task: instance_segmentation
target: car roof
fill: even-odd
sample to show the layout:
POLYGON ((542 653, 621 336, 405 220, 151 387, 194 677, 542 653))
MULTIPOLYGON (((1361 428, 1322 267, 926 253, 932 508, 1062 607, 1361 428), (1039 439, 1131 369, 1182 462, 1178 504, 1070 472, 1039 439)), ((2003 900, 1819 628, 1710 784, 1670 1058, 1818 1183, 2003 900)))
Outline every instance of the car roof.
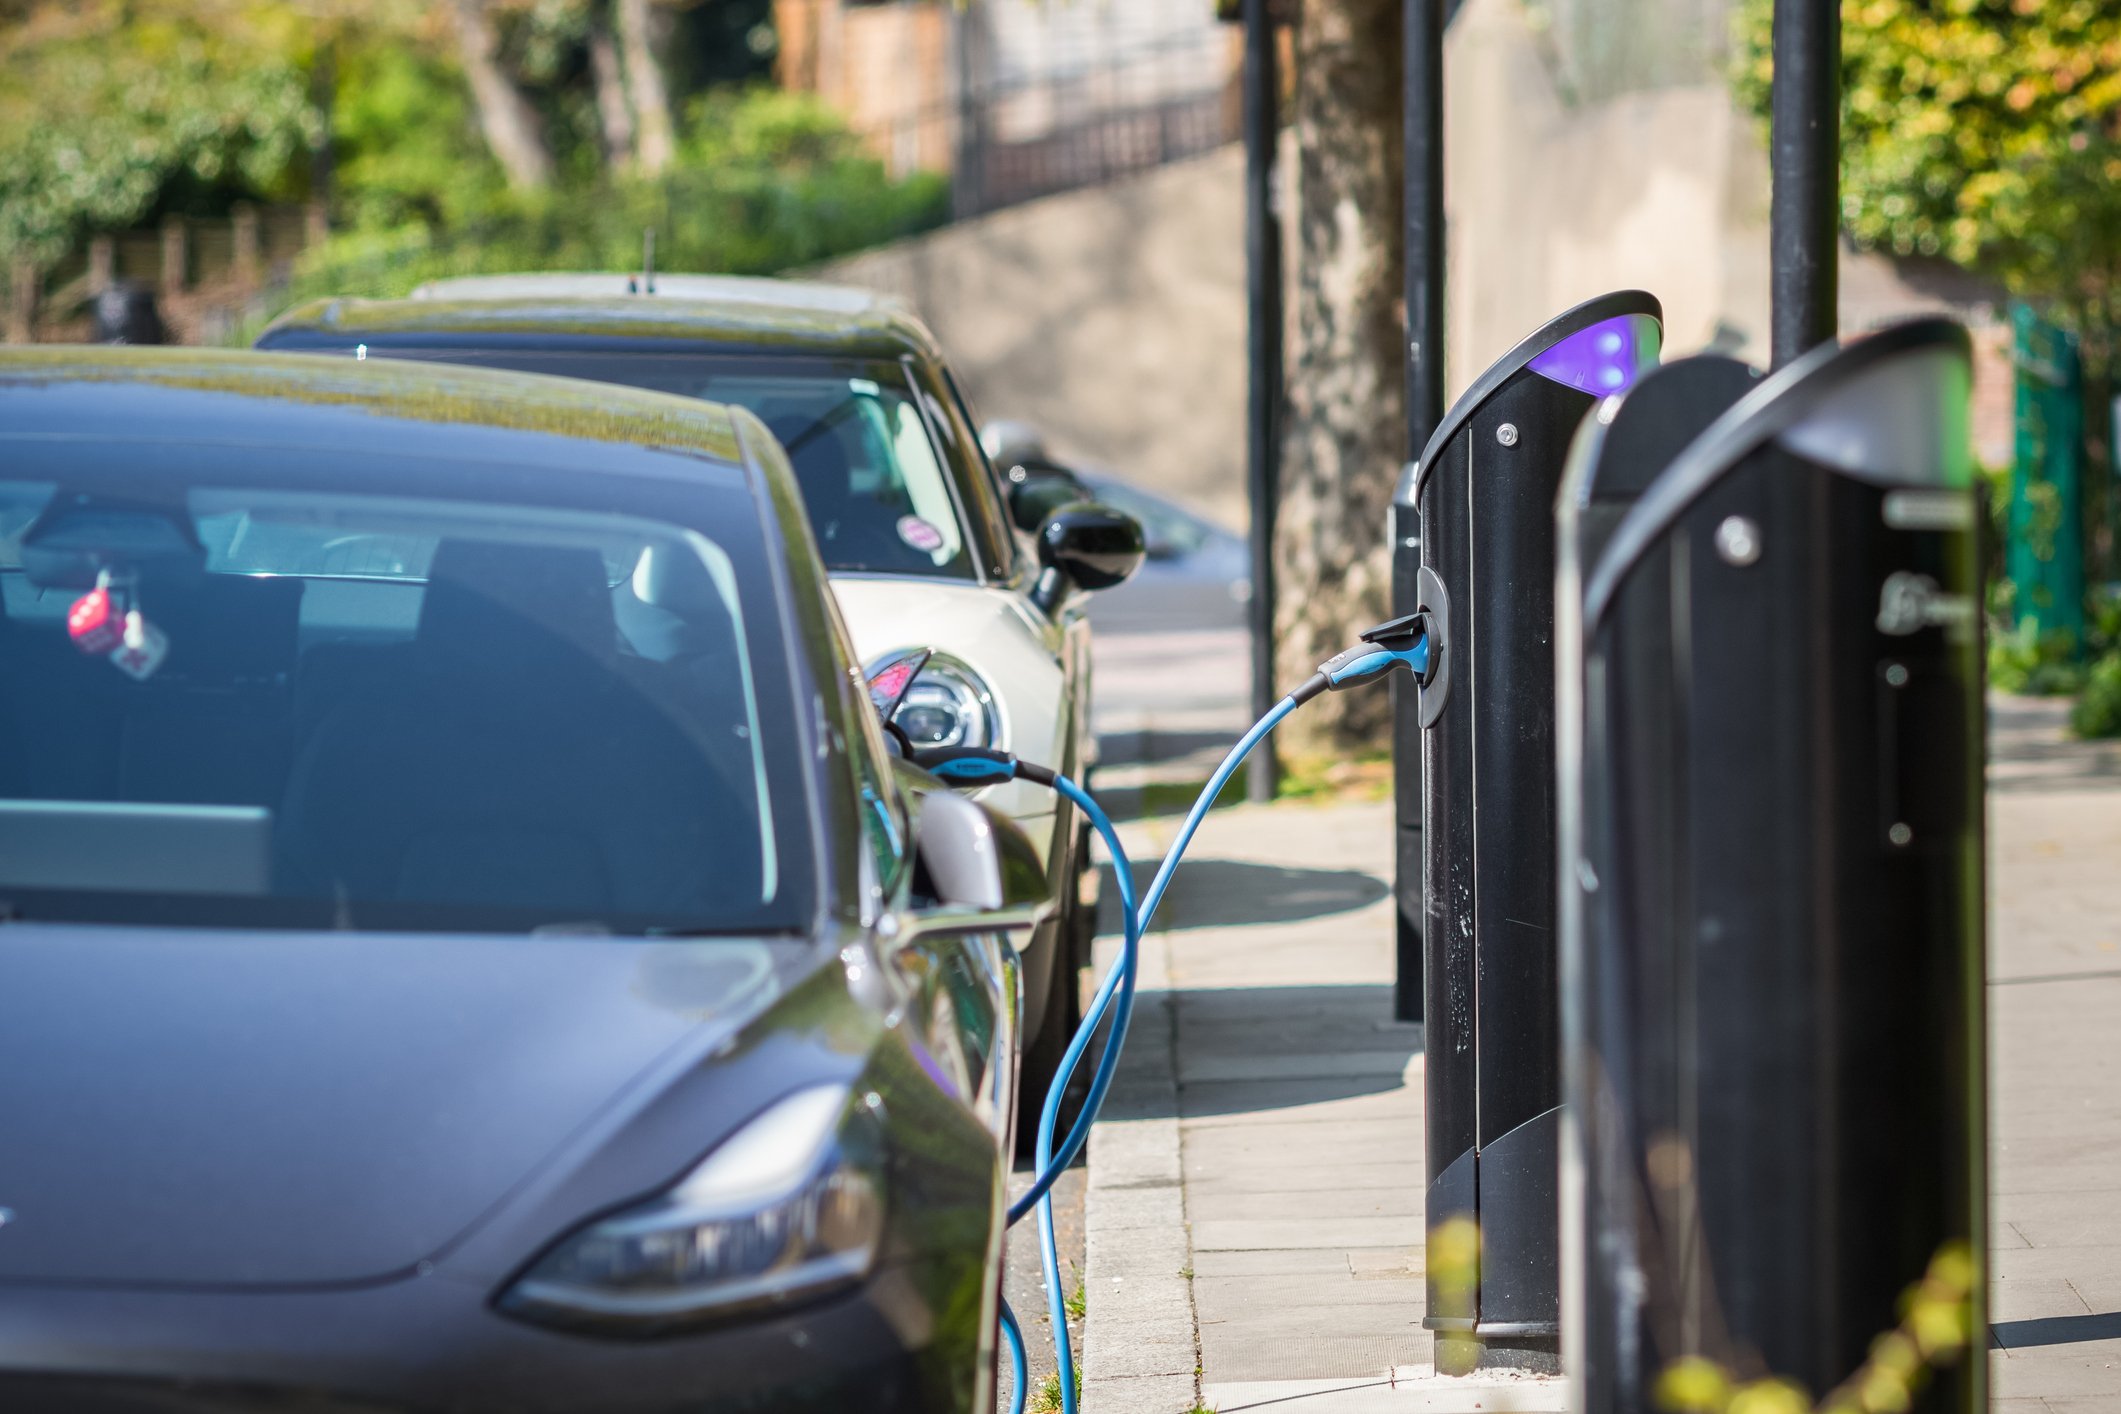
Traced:
POLYGON ((941 357, 930 332, 899 301, 855 288, 816 282, 725 276, 657 275, 653 294, 628 293, 625 274, 527 274, 473 277, 433 282, 403 300, 331 299, 314 301, 286 312, 258 338, 260 348, 340 348, 361 341, 430 346, 524 343, 546 348, 615 349, 649 345, 672 350, 819 354, 859 358, 941 357))
MULTIPOLYGON (((858 287, 819 282, 753 276, 662 274, 653 276, 649 297, 761 304, 855 317, 882 308, 898 309, 898 301, 858 287)), ((458 277, 426 282, 410 292, 413 299, 468 300, 509 300, 527 298, 598 299, 638 294, 639 275, 623 273, 575 272, 542 272, 458 277)))
POLYGON ((771 474, 744 451, 739 425, 756 425, 750 414, 697 400, 533 375, 390 361, 265 354, 237 350, 34 345, 0 349, 0 438, 109 439, 351 446, 381 458, 395 452, 710 482, 736 488, 771 474))

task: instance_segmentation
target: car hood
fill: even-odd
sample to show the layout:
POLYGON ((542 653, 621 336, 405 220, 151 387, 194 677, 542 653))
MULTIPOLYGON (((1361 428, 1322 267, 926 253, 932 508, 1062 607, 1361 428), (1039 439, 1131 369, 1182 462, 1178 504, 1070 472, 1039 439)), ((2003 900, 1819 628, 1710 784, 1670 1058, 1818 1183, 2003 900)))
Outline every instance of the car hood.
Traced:
POLYGON ((0 1126, 0 1280, 196 1286, 287 1286, 361 1282, 402 1274, 447 1248, 597 1115, 719 1043, 775 997, 815 952, 795 943, 228 932, 13 924, 0 934, 0 1126))

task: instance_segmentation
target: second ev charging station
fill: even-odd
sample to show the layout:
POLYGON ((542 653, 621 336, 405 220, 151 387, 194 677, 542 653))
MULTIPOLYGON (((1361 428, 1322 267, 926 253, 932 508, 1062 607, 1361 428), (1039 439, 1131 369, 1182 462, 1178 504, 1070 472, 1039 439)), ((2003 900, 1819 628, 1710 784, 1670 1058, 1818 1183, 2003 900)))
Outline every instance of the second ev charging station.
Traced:
POLYGON ((1555 318, 1490 367, 1453 406, 1424 449, 1411 479, 1421 529, 1415 603, 1448 653, 1422 691, 1427 1214, 1430 1235, 1425 1326, 1438 1333, 1440 1370, 1498 1363, 1551 1367, 1559 1339, 1556 1165, 1560 1101, 1555 920, 1553 698, 1554 499, 1575 428, 1601 397, 1623 391, 1658 359, 1662 308, 1648 293, 1625 291, 1588 301, 1555 318))
POLYGON ((1560 661, 1565 1064, 1570 1111, 1562 1154, 1570 1409, 1587 1414, 1706 1404, 1763 1380, 1798 1386, 1807 1406, 1975 1411, 1985 1408, 1982 703, 1976 498, 1968 439, 1969 341, 1958 325, 1931 318, 1811 352, 1764 381, 1717 358, 1674 364, 1584 427, 1561 504, 1560 661))

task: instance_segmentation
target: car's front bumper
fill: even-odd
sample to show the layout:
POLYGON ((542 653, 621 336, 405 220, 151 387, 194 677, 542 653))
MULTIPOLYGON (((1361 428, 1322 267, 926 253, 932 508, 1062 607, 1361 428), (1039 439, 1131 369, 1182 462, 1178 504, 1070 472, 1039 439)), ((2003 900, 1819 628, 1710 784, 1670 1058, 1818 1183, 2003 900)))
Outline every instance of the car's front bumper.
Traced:
POLYGON ((482 1291, 432 1274, 363 1288, 299 1293, 185 1293, 0 1287, 0 1409, 16 1414, 217 1414, 519 1411, 523 1414, 686 1414, 806 1414, 810 1411, 964 1410, 980 1343, 973 1331, 947 1329, 906 1278, 885 1270, 855 1293, 786 1315, 703 1334, 634 1343, 553 1332, 500 1316, 482 1291))

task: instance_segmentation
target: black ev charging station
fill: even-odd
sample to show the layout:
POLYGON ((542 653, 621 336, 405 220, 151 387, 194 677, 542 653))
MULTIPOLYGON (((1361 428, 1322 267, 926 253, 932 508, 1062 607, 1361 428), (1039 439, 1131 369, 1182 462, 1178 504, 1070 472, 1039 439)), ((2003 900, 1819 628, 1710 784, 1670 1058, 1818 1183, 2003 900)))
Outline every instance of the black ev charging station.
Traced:
POLYGON ((1411 489, 1421 525, 1413 608, 1429 616, 1439 664, 1419 695, 1422 733, 1427 1166, 1426 1214, 1431 1238, 1425 1326, 1439 1334, 1439 1369, 1470 1368, 1510 1350, 1507 1364, 1551 1365, 1559 1348, 1556 1163, 1560 1087, 1554 868, 1554 504, 1571 438, 1600 397, 1622 391, 1658 358, 1662 311, 1646 292, 1622 291, 1579 304, 1526 338, 1476 380, 1439 425, 1415 466, 1411 489), (1479 1234, 1473 1268, 1438 1258, 1453 1243, 1435 1234, 1467 1219, 1479 1234))
POLYGON ((1924 319, 1807 354, 1766 380, 1724 359, 1690 359, 1657 372, 1583 428, 1559 506, 1564 1025, 1569 1114, 1562 1151, 1570 1408, 1583 1414, 1628 1414, 1674 1401, 1674 1382, 1788 1380, 1828 1407, 1985 1409, 1982 702, 1978 504, 1967 443, 1968 341, 1956 324, 1924 319))

